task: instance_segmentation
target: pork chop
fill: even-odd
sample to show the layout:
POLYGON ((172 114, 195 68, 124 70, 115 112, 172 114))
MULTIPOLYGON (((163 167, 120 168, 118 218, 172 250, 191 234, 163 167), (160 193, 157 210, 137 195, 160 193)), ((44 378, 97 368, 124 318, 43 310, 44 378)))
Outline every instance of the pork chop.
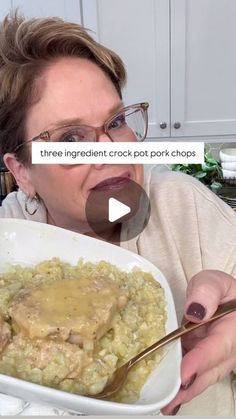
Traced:
POLYGON ((4 348, 6 344, 7 344, 10 339, 11 335, 11 332, 10 327, 7 322, 5 322, 3 317, 0 312, 0 353, 4 348))
POLYGON ((65 279, 47 284, 42 284, 32 289, 26 289, 18 294, 13 301, 9 310, 13 323, 13 327, 17 332, 21 332, 31 339, 49 337, 52 339, 58 339, 67 340, 74 343, 79 343, 82 348, 86 343, 99 339, 108 331, 111 326, 115 313, 126 305, 127 299, 125 292, 123 291, 110 280, 105 278, 89 278, 85 277, 77 279, 65 279))

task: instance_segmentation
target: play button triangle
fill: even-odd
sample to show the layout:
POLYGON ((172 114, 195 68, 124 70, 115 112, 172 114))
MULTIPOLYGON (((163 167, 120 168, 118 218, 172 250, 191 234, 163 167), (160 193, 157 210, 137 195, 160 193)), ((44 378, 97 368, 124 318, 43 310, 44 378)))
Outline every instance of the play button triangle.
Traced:
POLYGON ((109 222, 113 222, 117 220, 130 213, 131 212, 131 208, 120 201, 112 197, 110 197, 108 203, 108 216, 109 222))

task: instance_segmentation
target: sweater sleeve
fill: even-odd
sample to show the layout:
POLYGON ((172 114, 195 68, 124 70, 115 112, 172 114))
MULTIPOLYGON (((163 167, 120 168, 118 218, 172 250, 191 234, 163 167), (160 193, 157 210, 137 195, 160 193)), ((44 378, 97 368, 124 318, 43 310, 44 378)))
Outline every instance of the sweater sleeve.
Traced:
POLYGON ((25 204, 27 198, 25 194, 20 190, 16 192, 12 192, 4 199, 0 208, 0 218, 10 218, 25 219, 40 222, 47 223, 47 212, 44 204, 42 200, 40 200, 37 207, 37 211, 31 215, 26 211, 25 204))
POLYGON ((199 226, 199 240, 201 249, 203 269, 218 269, 228 273, 236 278, 236 212, 231 208, 212 192, 197 181, 192 184, 196 211, 196 215, 199 226))
POLYGON ((170 241, 174 244, 185 271, 187 280, 191 279, 187 273, 192 274, 196 270, 191 268, 195 265, 197 269, 216 269, 221 270, 230 274, 236 278, 236 212, 199 181, 190 176, 174 172, 170 172, 165 174, 154 177, 154 187, 157 204, 158 216, 162 218, 161 223, 166 225, 166 235, 170 232, 170 241))
POLYGON ((10 192, 12 193, 8 194, 6 198, 4 199, 0 208, 0 218, 12 218, 25 219, 26 217, 24 216, 23 209, 19 202, 17 194, 19 193, 15 192, 10 192))

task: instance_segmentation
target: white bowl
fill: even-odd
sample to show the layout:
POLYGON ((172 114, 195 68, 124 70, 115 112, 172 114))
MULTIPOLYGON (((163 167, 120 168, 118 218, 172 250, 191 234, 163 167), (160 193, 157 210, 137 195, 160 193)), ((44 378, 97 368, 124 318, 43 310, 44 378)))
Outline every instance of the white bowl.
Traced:
POLYGON ((221 165, 223 169, 236 171, 236 161, 234 162, 222 162, 221 165))
POLYGON ((236 170, 234 171, 235 170, 230 170, 222 169, 223 174, 223 178, 230 179, 236 178, 236 170))
POLYGON ((221 149, 219 153, 220 158, 221 162, 236 162, 236 148, 224 148, 226 149, 221 149))
MULTIPOLYGON (((66 230, 45 224, 30 221, 13 219, 0 219, 0 272, 6 271, 12 264, 34 265, 41 261, 49 259, 55 256, 74 265, 80 256, 88 261, 95 262, 102 259, 112 263, 122 270, 129 271, 135 266, 152 273, 154 277, 164 287, 168 316, 166 330, 167 334, 178 327, 173 298, 167 281, 162 273, 152 264, 140 256, 114 245, 66 230)), ((107 414, 111 415, 150 414, 157 412, 174 398, 180 386, 181 347, 179 340, 169 345, 166 355, 161 362, 151 374, 141 391, 139 400, 132 404, 117 403, 89 398, 42 386, 4 375, 0 375, 0 392, 38 403, 42 403, 89 415, 100 415, 107 414)))

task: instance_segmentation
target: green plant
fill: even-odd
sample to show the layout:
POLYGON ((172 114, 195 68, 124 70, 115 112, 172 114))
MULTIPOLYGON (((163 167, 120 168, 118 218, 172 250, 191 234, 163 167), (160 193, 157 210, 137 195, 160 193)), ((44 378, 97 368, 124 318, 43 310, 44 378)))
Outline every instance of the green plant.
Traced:
POLYGON ((214 192, 217 193, 223 186, 220 180, 223 179, 223 175, 221 167, 218 161, 214 159, 210 152, 207 150, 204 155, 204 164, 175 164, 168 166, 174 171, 179 171, 190 175, 196 178, 208 187, 214 192))

